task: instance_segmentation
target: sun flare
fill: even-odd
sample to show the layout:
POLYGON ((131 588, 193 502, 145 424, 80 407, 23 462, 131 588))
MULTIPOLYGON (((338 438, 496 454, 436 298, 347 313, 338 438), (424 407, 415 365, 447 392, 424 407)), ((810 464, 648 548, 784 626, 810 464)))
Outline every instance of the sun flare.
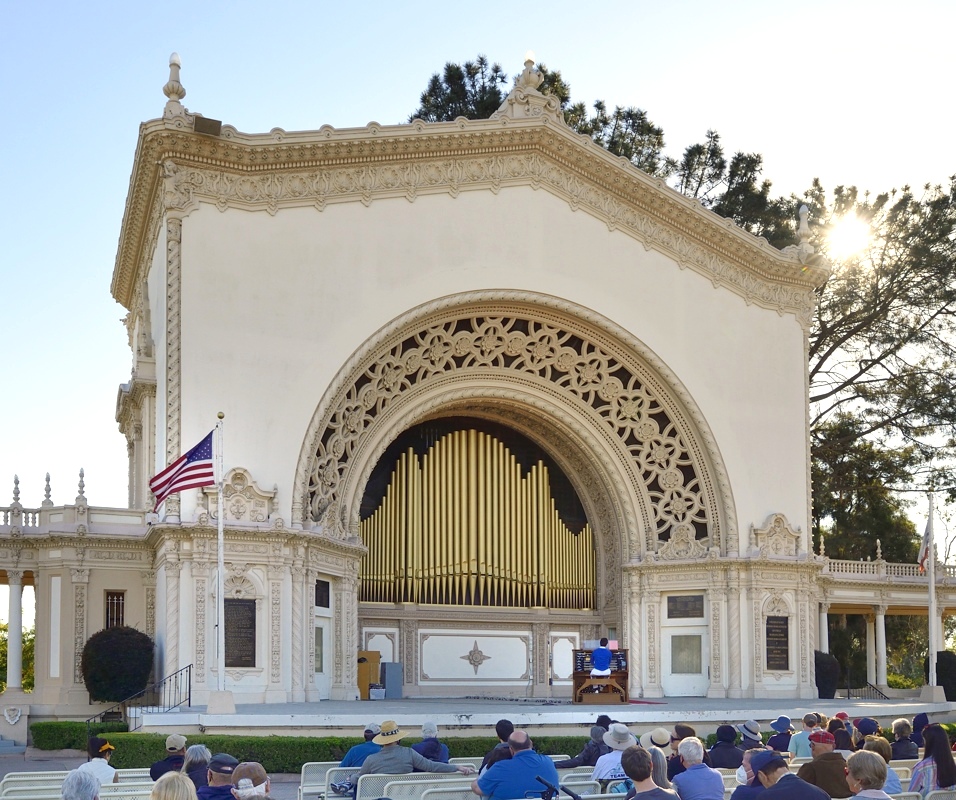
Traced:
POLYGON ((855 215, 848 215, 841 218, 831 229, 828 236, 828 249, 831 256, 839 260, 848 259, 861 253, 868 246, 871 236, 871 230, 869 224, 855 215))

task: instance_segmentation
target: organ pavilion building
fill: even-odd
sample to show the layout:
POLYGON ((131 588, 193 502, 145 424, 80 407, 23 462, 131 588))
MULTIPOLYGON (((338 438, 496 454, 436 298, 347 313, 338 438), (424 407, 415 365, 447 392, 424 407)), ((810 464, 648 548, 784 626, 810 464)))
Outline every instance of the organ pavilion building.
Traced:
MULTIPOLYGON (((37 587, 36 690, 20 696, 15 633, 5 704, 41 718, 91 715, 78 657, 88 636, 110 624, 133 624, 156 639, 158 678, 191 665, 194 702, 204 703, 217 684, 217 489, 212 486, 175 495, 154 515, 147 480, 202 439, 225 413, 225 684, 239 703, 357 699, 358 652, 375 651, 400 666, 405 696, 570 696, 573 650, 604 635, 629 650, 630 696, 816 697, 813 650, 826 648, 827 613, 870 614, 872 681, 885 684, 883 615, 926 612, 926 584, 913 565, 832 562, 810 546, 807 344, 816 289, 829 277, 800 222, 799 243, 781 253, 570 130, 530 60, 497 114, 486 120, 248 134, 186 110, 174 56, 163 116, 141 125, 110 291, 127 311, 133 374, 120 388, 115 412, 129 452, 129 509, 90 506, 82 485, 73 504, 0 508, 0 579, 9 584, 15 615, 24 583, 37 587)), ((942 575, 939 613, 956 606, 956 594, 942 575)))

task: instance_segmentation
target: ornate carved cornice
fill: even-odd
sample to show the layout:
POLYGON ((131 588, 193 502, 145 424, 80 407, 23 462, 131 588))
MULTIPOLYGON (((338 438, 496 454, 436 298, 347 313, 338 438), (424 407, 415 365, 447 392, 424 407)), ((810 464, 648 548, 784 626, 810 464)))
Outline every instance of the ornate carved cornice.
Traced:
POLYGON ((201 199, 222 209, 233 207, 277 213, 280 208, 313 205, 322 210, 329 204, 402 197, 412 201, 420 194, 448 193, 454 197, 462 190, 498 190, 512 186, 543 188, 619 230, 708 277, 717 286, 727 286, 751 303, 793 314, 808 327, 814 306, 813 290, 829 275, 825 264, 802 264, 796 252, 783 253, 707 210, 580 135, 545 115, 526 119, 500 119, 386 126, 371 123, 363 129, 335 129, 325 125, 317 131, 288 133, 278 128, 267 134, 244 134, 226 125, 218 138, 170 128, 157 120, 141 126, 112 283, 113 297, 131 309, 135 287, 148 266, 159 220, 168 209, 187 214, 201 199))

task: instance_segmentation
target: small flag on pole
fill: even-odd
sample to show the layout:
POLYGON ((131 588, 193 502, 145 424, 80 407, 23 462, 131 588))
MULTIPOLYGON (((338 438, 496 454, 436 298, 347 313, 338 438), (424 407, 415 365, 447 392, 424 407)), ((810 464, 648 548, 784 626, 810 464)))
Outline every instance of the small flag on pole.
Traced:
POLYGON ((918 555, 918 565, 920 574, 924 574, 926 571, 926 561, 929 556, 930 538, 931 529, 930 522, 927 522, 918 555))
POLYGON ((213 462, 213 430, 202 441, 151 479, 148 484, 156 499, 155 512, 168 496, 186 489, 216 485, 213 462))

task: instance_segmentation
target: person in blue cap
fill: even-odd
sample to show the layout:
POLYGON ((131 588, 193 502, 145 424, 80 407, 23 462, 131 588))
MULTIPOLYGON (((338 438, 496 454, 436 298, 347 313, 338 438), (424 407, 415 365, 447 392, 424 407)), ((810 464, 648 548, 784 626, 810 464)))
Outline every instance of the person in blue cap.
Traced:
POLYGON ((789 770, 787 762, 772 751, 765 751, 752 756, 751 765, 755 774, 765 789, 760 795, 760 800, 830 800, 830 795, 823 790, 803 780, 789 770))

